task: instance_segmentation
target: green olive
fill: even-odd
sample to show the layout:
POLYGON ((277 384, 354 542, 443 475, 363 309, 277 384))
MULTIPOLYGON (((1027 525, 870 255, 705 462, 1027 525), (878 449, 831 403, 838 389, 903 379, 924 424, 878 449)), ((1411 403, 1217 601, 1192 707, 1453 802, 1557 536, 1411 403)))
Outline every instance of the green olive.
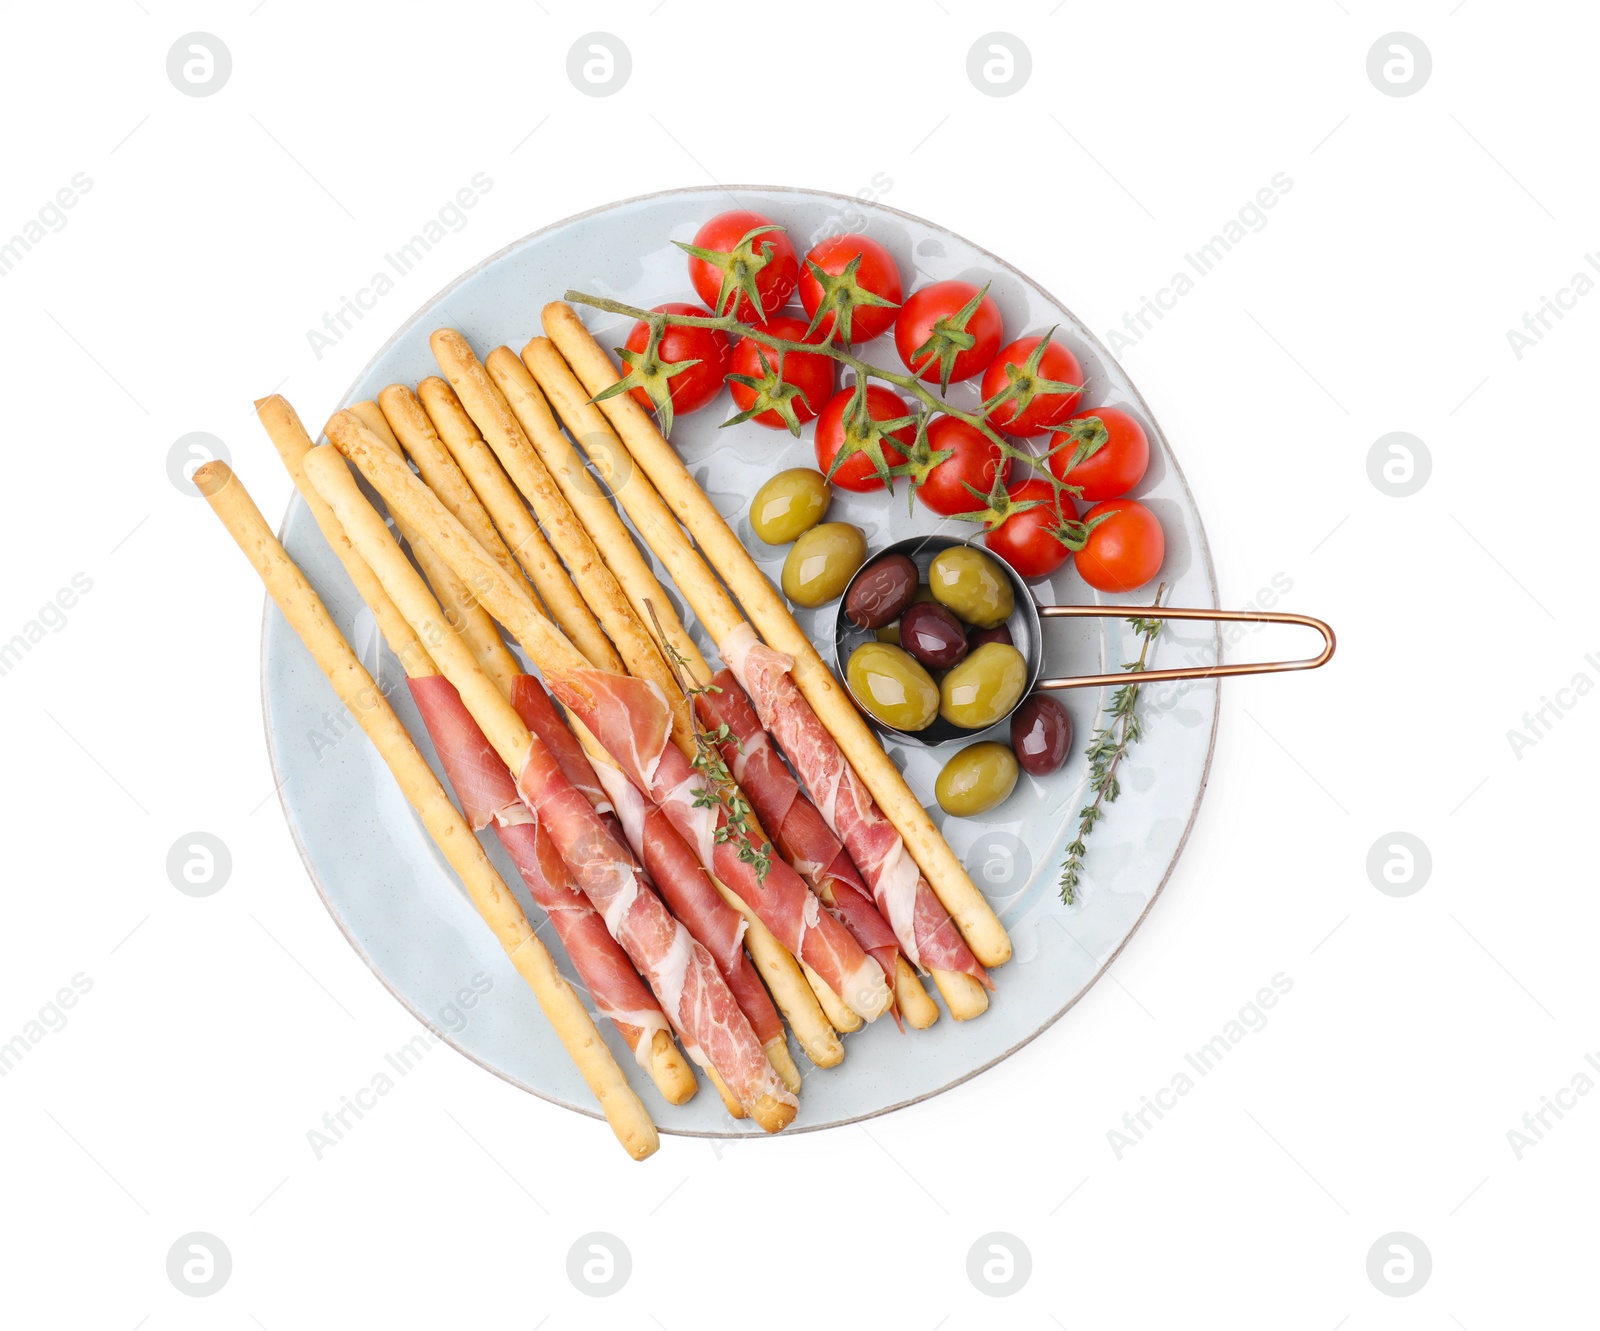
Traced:
POLYGON ((877 629, 874 635, 878 642, 900 647, 900 623, 898 619, 891 623, 877 629))
POLYGON ((866 540, 860 529, 847 523, 832 522, 818 525, 803 533, 790 549, 782 569, 782 587, 791 602, 807 608, 815 608, 839 597, 852 577, 865 561, 867 552, 866 540))
POLYGON ((982 645, 945 674, 940 685, 940 715, 953 724, 966 729, 983 729, 997 722, 1011 710, 1022 696, 1027 684, 1027 665, 1020 652, 1008 645, 993 642, 982 645))
POLYGON ((755 534, 765 543, 776 545, 792 542, 820 521, 829 507, 832 491, 822 473, 810 468, 793 468, 776 473, 758 489, 750 506, 750 521, 755 534))
POLYGON ((1011 749, 1002 743, 987 741, 967 746, 954 755, 942 769, 935 782, 935 794, 940 807, 949 814, 965 817, 976 816, 995 808, 1010 796, 1018 780, 1019 765, 1011 749))
POLYGON ((921 730, 931 723, 939 710, 940 693, 931 676, 916 660, 899 647, 880 642, 867 642, 856 648, 849 658, 846 672, 850 687, 858 702, 880 721, 897 729, 909 731, 921 730))
POLYGON ((933 597, 966 623, 982 629, 994 627, 1004 622, 1014 610, 1014 596, 1011 581, 999 564, 990 556, 971 546, 959 545, 944 549, 934 558, 928 572, 928 581, 933 597))

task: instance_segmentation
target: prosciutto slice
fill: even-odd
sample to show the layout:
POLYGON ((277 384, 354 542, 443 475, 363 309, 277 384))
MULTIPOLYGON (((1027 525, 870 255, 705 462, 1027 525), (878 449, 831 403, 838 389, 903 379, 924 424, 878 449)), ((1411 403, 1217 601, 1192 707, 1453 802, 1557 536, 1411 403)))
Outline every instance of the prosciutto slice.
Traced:
POLYGON ((893 996, 882 971, 837 919, 825 912, 803 879, 784 861, 774 857, 763 878, 751 864, 740 860, 734 841, 719 839, 727 824, 726 811, 708 792, 703 778, 670 740, 671 714, 664 695, 655 683, 596 669, 579 669, 545 676, 551 692, 589 727, 638 790, 662 809, 682 837, 696 852, 703 867, 740 896, 790 952, 807 963, 850 1009, 869 1021, 889 1009, 893 996))
POLYGON ((564 775, 590 802, 597 812, 615 811, 606 819, 629 845, 667 905, 697 941, 706 947, 764 1047, 785 1038, 780 1016, 741 944, 746 925, 739 912, 725 901, 663 811, 645 799, 614 767, 598 772, 536 678, 524 675, 514 679, 511 702, 525 723, 552 754, 564 775))
POLYGON ((409 679, 409 688, 470 825, 475 832, 492 825, 536 903, 545 912, 600 1014, 612 1020, 642 1066, 648 1066, 654 1032, 670 1028, 662 1009, 588 900, 577 890, 554 843, 523 806, 510 773, 467 710, 454 687, 442 676, 409 679))
POLYGON ((922 876, 894 825, 885 817, 791 677, 793 659, 762 644, 749 624, 742 624, 719 645, 724 658, 753 703, 761 722, 779 743, 830 828, 840 837, 909 960, 922 969, 966 973, 992 990, 991 979, 969 949, 954 922, 922 876))
POLYGON ((726 726, 727 739, 719 746, 726 763, 763 824, 771 833, 785 859, 810 883, 827 909, 834 913, 884 972, 888 984, 893 987, 895 964, 900 951, 893 929, 883 917, 841 842, 801 789, 760 722, 754 707, 730 670, 724 669, 711 679, 712 691, 696 695, 695 702, 703 725, 713 733, 726 726))

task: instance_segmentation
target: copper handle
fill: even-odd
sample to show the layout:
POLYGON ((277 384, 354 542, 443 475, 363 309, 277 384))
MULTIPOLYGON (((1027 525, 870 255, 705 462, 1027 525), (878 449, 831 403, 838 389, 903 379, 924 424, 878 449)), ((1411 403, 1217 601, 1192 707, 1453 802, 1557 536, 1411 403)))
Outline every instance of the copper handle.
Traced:
POLYGON ((1131 682, 1146 683, 1315 669, 1329 661, 1336 647, 1335 633, 1327 623, 1314 617, 1286 612, 1247 612, 1210 609, 1124 606, 1057 605, 1037 607, 1040 618, 1116 618, 1171 619, 1293 624, 1314 628, 1321 633, 1325 644, 1319 656, 1297 660, 1181 668, 1039 679, 1033 687, 1048 690, 1111 685, 1131 682))

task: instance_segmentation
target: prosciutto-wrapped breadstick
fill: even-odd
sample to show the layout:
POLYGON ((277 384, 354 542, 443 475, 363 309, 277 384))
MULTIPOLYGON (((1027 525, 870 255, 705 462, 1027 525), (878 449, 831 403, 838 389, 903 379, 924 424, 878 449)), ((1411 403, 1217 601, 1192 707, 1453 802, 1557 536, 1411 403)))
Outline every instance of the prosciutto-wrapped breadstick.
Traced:
POLYGON ((320 599, 280 545, 246 491, 225 463, 215 460, 196 469, 194 481, 228 531, 251 562, 271 596, 390 769, 405 796, 460 879, 470 899, 526 982, 595 1096, 616 1136, 634 1159, 645 1159, 660 1146, 656 1129, 573 989, 560 975, 511 892, 457 812, 401 722, 337 628, 320 599))
MULTIPOLYGON (((612 488, 638 530, 668 570, 737 677, 761 709, 742 672, 744 635, 755 635, 651 484, 632 466, 612 488)), ((893 926, 904 955, 930 970, 954 1017, 966 1021, 987 1009, 987 979, 963 941, 946 955, 936 950, 921 962, 914 921, 924 920, 923 933, 940 938, 946 935, 932 925, 948 914, 920 874, 910 881, 910 899, 899 863, 880 849, 875 857, 876 871, 857 861, 882 915, 893 926)), ((627 452, 551 341, 535 338, 524 348, 523 357, 569 428, 601 467, 627 452)), ((834 805, 824 794, 850 765, 798 691, 784 695, 783 708, 796 716, 785 718, 810 738, 800 751, 791 750, 766 714, 761 721, 772 731, 826 818, 834 805)), ((830 825, 849 849, 851 840, 830 820, 830 825)))
MULTIPOLYGON (((695 1094, 695 1079, 674 1044, 666 1015, 588 899, 578 890, 547 828, 534 819, 522 803, 509 771, 467 711, 453 685, 441 674, 409 678, 410 690, 470 826, 475 832, 491 826, 513 861, 536 904, 545 911, 599 1013, 610 1019, 669 1103, 682 1104, 695 1094)), ((519 683, 531 682, 527 676, 518 676, 519 683)))
MULTIPOLYGON (((505 346, 491 351, 484 365, 537 454, 544 476, 554 481, 603 562, 616 577, 639 624, 659 633, 661 652, 672 657, 696 686, 710 679, 709 668, 609 500, 599 490, 564 435, 528 368, 505 346)), ((819 1066, 832 1067, 842 1060, 844 1049, 835 1032, 841 1012, 853 1028, 861 1023, 813 976, 804 975, 798 962, 780 945, 749 905, 719 882, 715 887, 746 920, 745 944, 772 997, 809 1057, 819 1066), (820 1001, 829 1001, 833 1008, 825 1015, 820 1001)), ((668 695, 675 703, 682 696, 675 679, 668 695)))
MULTIPOLYGON (((793 1120, 797 1102, 772 1068, 759 1041, 705 948, 669 913, 625 847, 618 844, 586 798, 566 779, 555 759, 477 665, 466 646, 443 628, 440 608, 360 489, 338 451, 316 449, 305 459, 306 472, 335 513, 348 536, 414 630, 433 647, 436 662, 503 763, 514 773, 517 792, 536 823, 546 829, 572 876, 645 979, 664 1010, 684 1034, 691 1053, 703 1055, 742 1106, 765 1131, 777 1131, 793 1120)), ((509 580, 424 485, 350 414, 340 413, 340 420, 360 432, 364 446, 422 491, 450 524, 435 532, 415 513, 403 514, 472 586, 475 579, 451 558, 450 539, 471 545, 487 568, 509 585, 509 580)), ((541 618, 556 641, 567 641, 541 618)))
POLYGON ((586 795, 597 786, 616 813, 617 825, 673 913, 711 953, 778 1073, 793 1092, 799 1092, 801 1079, 787 1048, 784 1028, 771 999, 740 944, 747 927, 739 914, 717 894, 709 878, 662 811, 636 793, 614 768, 607 768, 610 780, 595 769, 538 681, 521 675, 511 701, 524 721, 548 748, 571 783, 586 795))
POLYGON ((724 758, 764 823, 770 828, 786 859, 812 884, 820 899, 834 912, 882 968, 904 1002, 902 1016, 915 1029, 926 1029, 937 1017, 937 1008, 913 977, 909 986, 899 982, 899 970, 907 967, 893 929, 883 916, 843 845, 781 759, 749 699, 731 671, 724 668, 711 679, 712 690, 698 695, 695 700, 707 729, 728 735, 721 747, 724 758))
POLYGON ((868 1021, 888 1009, 893 997, 880 972, 841 925, 821 909, 810 889, 786 863, 774 857, 763 874, 743 858, 728 831, 726 810, 670 740, 670 712, 663 694, 645 681, 594 668, 531 604, 480 549, 431 492, 348 412, 338 412, 327 424, 328 435, 384 498, 392 511, 417 527, 477 593, 484 605, 514 636, 538 666, 548 686, 638 788, 661 806, 708 872, 746 900, 785 947, 812 967, 847 1005, 868 1021))
MULTIPOLYGON (((623 393, 598 404, 636 464, 689 531, 771 646, 793 658, 796 686, 888 818, 980 962, 987 966, 1002 965, 1011 955, 1011 944, 1003 926, 788 610, 787 606, 631 394, 623 393)), ((614 365, 566 303, 554 302, 543 309, 544 328, 591 398, 619 381, 614 365)), ((674 575, 686 597, 690 590, 674 575)))

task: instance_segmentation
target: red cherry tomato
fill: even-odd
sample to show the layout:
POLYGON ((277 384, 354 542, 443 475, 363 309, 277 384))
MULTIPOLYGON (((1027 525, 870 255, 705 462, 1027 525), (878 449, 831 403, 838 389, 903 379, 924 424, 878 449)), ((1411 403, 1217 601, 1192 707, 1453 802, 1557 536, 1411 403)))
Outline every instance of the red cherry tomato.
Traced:
POLYGON ((946 383, 968 379, 984 370, 998 350, 1003 326, 999 309, 993 298, 984 294, 962 330, 976 339, 970 348, 954 349, 938 335, 961 322, 959 313, 979 294, 980 288, 964 281, 951 280, 933 283, 917 291, 905 300, 895 321, 895 344, 904 365, 924 381, 946 383), (932 346, 918 354, 931 340, 932 346))
POLYGON ((1099 503, 1082 516, 1085 523, 1105 518, 1090 534, 1084 548, 1077 554, 1076 567, 1086 583, 1101 591, 1120 593, 1135 591, 1152 580, 1160 570, 1164 557, 1164 532, 1154 512, 1135 500, 1123 498, 1099 503))
POLYGON ((1083 489, 1080 498, 1091 503, 1121 497, 1142 479, 1149 461, 1149 445, 1144 429, 1135 418, 1118 408, 1102 407, 1079 412, 1066 422, 1063 429, 1052 436, 1049 466, 1058 478, 1083 489), (1098 420, 1107 437, 1094 453, 1068 472, 1068 465, 1077 449, 1099 435, 1098 420))
POLYGON ((1001 457, 998 447, 972 425, 955 417, 939 414, 927 427, 929 446, 935 451, 953 450, 952 455, 935 465, 916 492, 923 504, 938 515, 947 516, 974 512, 985 507, 985 500, 974 496, 965 486, 970 485, 983 496, 989 495, 998 469, 1003 481, 1010 473, 1010 459, 1001 457))
MULTIPOLYGON (((812 264, 832 279, 840 277, 854 260, 860 261, 854 276, 854 286, 891 303, 887 306, 859 303, 849 283, 836 287, 835 308, 849 309, 849 336, 843 340, 853 343, 870 341, 887 331, 894 323, 903 294, 902 280, 894 259, 882 244, 864 235, 848 234, 830 237, 818 243, 807 254, 799 276, 799 297, 809 319, 815 319, 826 293, 823 285, 812 270, 812 264)), ((835 325, 835 315, 831 309, 818 324, 818 332, 826 339, 835 325)))
MULTIPOLYGON (((716 397, 730 368, 732 351, 729 337, 720 330, 669 325, 665 329, 658 353, 666 368, 675 362, 696 361, 700 363, 672 376, 668 382, 673 411, 677 414, 686 414, 704 407, 716 397)), ((708 309, 685 302, 671 302, 654 307, 652 312, 697 317, 711 317, 708 309)), ((642 354, 648 345, 649 325, 639 320, 630 333, 625 345, 628 350, 642 354)), ((654 411, 654 405, 643 388, 634 388, 630 395, 647 411, 654 411)))
MULTIPOLYGON (((854 387, 840 390, 829 400, 818 417, 815 435, 815 449, 819 469, 827 476, 846 441, 845 414, 855 394, 854 387)), ((854 451, 832 474, 830 483, 855 492, 869 492, 885 488, 870 457, 866 452, 854 451)), ((867 415, 874 421, 887 421, 910 415, 906 402, 890 389, 872 383, 867 390, 867 415)), ((877 442, 885 463, 892 467, 906 461, 901 448, 910 448, 916 439, 914 426, 907 424, 877 442)), ((859 425, 855 432, 858 438, 861 433, 859 425)))
MULTIPOLYGON (((801 391, 789 399, 797 421, 803 424, 815 418, 827 402, 834 388, 835 362, 827 355, 793 352, 781 353, 747 336, 733 348, 731 372, 761 380, 767 376, 761 365, 762 357, 771 371, 781 371, 781 382, 793 385, 801 391)), ((821 342, 819 334, 806 339, 807 322, 796 318, 781 316, 757 326, 771 335, 793 341, 821 342)), ((736 381, 730 381, 729 388, 740 411, 746 411, 756 404, 757 390, 736 381)), ((788 425, 777 410, 768 409, 753 417, 755 423, 772 428, 785 429, 788 425)))
POLYGON ((693 246, 727 256, 728 267, 691 255, 688 264, 691 282, 704 304, 724 315, 737 294, 736 317, 743 322, 757 322, 781 309, 795 289, 800 267, 793 247, 783 230, 766 231, 745 242, 743 238, 755 229, 774 225, 768 217, 750 211, 736 210, 719 214, 705 223, 695 235, 693 246), (740 281, 744 277, 752 277, 762 310, 755 310, 740 281), (762 257, 770 248, 770 258, 762 264, 762 257))
MULTIPOLYGON (((1039 434, 1066 421, 1081 400, 1082 370, 1077 358, 1068 348, 1052 340, 1044 351, 1033 377, 1078 386, 1081 390, 1071 393, 1037 392, 1019 412, 1016 399, 1002 403, 987 417, 991 425, 1008 434, 1021 437, 1039 434)), ((988 401, 1008 386, 1007 364, 1022 368, 1043 339, 1035 336, 1018 339, 999 352, 985 371, 981 389, 984 400, 988 401)))
POLYGON ((1019 501, 1044 500, 1042 504, 1011 516, 997 528, 987 533, 983 539, 990 550, 1011 565, 1021 577, 1028 580, 1045 577, 1059 569, 1072 555, 1053 531, 1062 522, 1054 504, 1055 490, 1047 480, 1035 477, 1010 490, 1012 498, 1019 501))

